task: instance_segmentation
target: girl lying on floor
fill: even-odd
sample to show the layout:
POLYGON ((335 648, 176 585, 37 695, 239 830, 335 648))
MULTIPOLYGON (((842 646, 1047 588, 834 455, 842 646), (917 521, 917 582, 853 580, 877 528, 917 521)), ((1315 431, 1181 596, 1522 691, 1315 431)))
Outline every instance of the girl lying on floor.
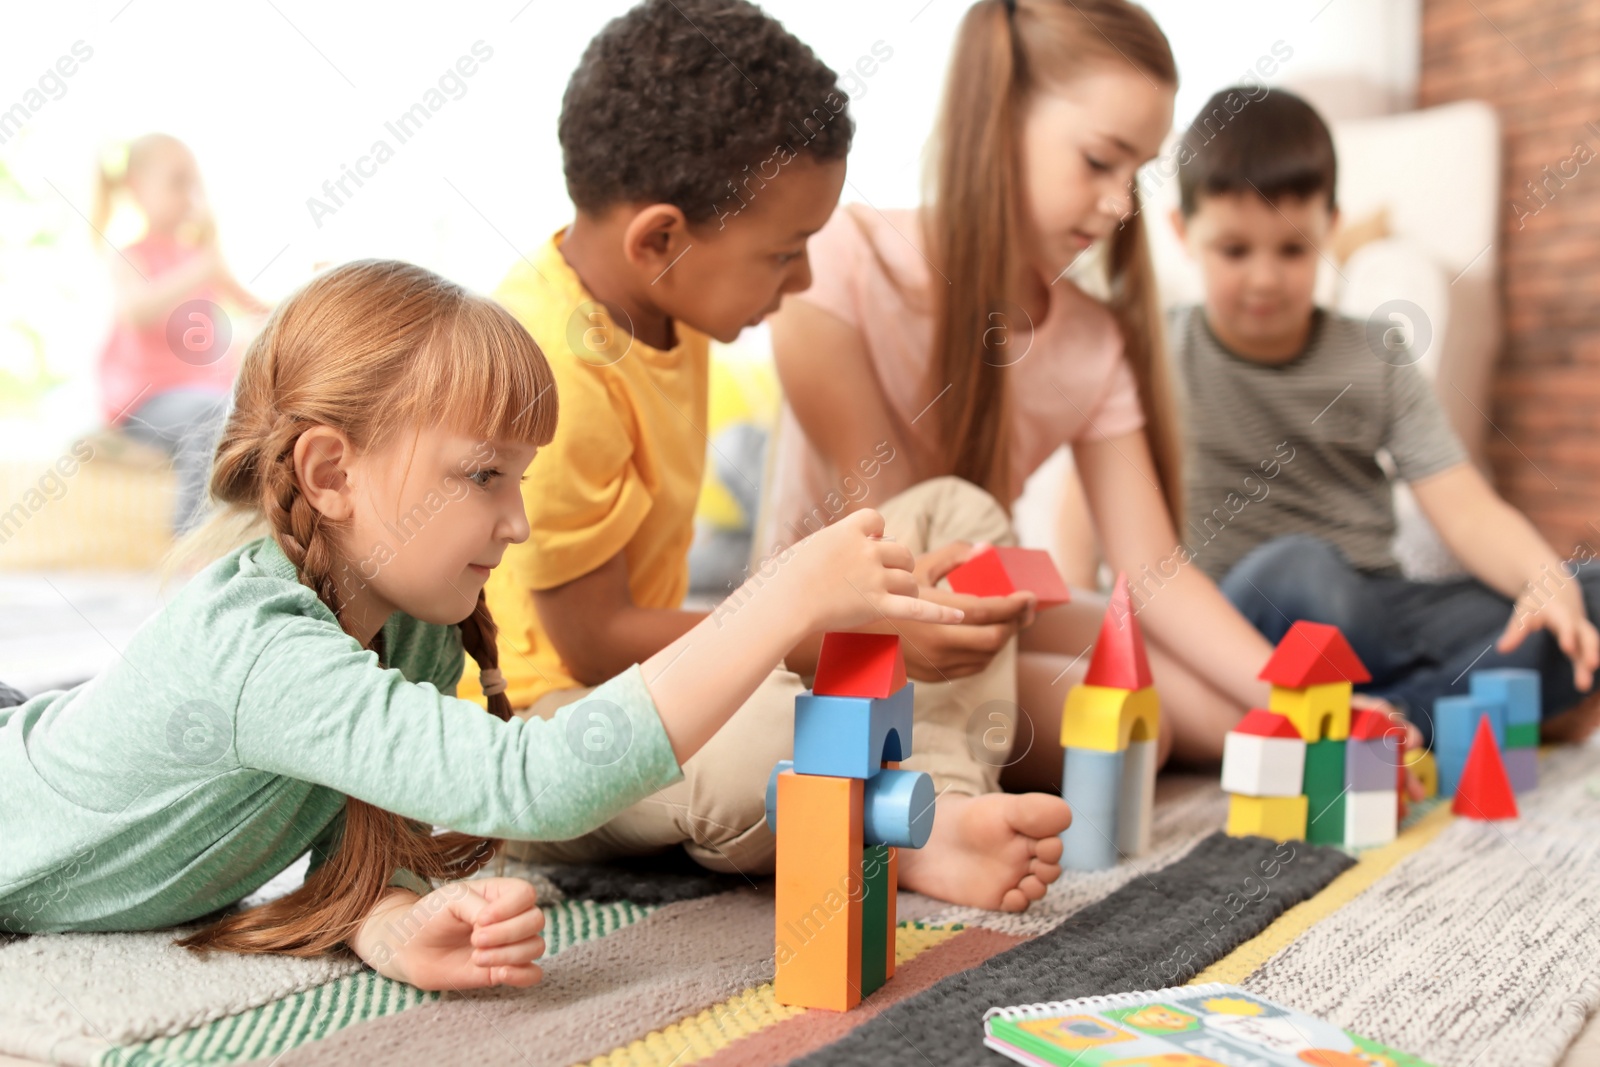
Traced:
POLYGON ((512 718, 499 677, 494 627, 481 590, 506 547, 529 536, 518 480, 557 425, 552 375, 537 345, 506 311, 418 267, 369 260, 330 270, 283 304, 247 351, 209 485, 220 512, 190 538, 188 547, 253 536, 211 563, 133 637, 117 662, 96 679, 0 710, 0 927, 12 932, 139 930, 209 920, 177 943, 193 948, 317 955, 346 945, 382 974, 431 989, 534 984, 543 923, 530 883, 509 877, 462 881, 490 859, 495 839, 570 839, 680 777, 682 765, 750 695, 783 654, 808 634, 889 618, 959 622, 960 610, 917 599, 910 552, 882 538, 878 513, 862 511, 806 540, 735 594, 740 625, 709 619, 549 720, 512 718), (310 848, 311 868, 302 887, 262 907, 212 916, 260 887, 310 848), (453 696, 466 651, 482 669, 491 712, 453 696))

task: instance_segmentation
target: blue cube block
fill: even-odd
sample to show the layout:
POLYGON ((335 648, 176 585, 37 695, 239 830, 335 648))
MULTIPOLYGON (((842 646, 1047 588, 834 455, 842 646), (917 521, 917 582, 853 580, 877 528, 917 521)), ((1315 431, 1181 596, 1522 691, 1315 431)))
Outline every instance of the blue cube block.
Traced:
POLYGON ((912 752, 913 684, 909 682, 887 698, 819 696, 807 691, 796 698, 793 765, 795 773, 867 779, 880 772, 883 762, 905 760, 912 752))
POLYGON ((1436 699, 1434 707, 1434 747, 1436 754, 1459 752, 1463 758, 1471 746, 1479 718, 1488 716, 1498 745, 1503 750, 1507 747, 1506 738, 1507 713, 1506 704, 1469 694, 1445 696, 1436 699))
POLYGON ((1445 750, 1435 748, 1434 754, 1438 775, 1438 788, 1439 796, 1449 798, 1455 795, 1468 753, 1466 749, 1445 750))
POLYGON ((1062 834, 1063 847, 1062 866, 1069 869, 1087 871, 1108 869, 1116 865, 1120 854, 1116 846, 1119 799, 1126 751, 1109 752, 1069 747, 1065 750, 1062 795, 1072 809, 1072 823, 1062 834))
POLYGON ((1469 678, 1472 696, 1487 701, 1502 704, 1506 710, 1505 720, 1508 725, 1522 725, 1539 722, 1541 717, 1541 694, 1539 673, 1530 669, 1503 668, 1474 671, 1469 678))

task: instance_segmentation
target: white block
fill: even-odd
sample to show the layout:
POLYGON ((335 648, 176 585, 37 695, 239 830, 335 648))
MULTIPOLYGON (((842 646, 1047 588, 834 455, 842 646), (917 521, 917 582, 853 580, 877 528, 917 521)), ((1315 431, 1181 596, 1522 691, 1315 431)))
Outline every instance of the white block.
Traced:
POLYGON ((1295 738, 1278 738, 1230 732, 1226 735, 1221 785, 1224 792, 1260 797, 1301 795, 1303 787, 1305 756, 1305 741, 1295 738))
POLYGON ((1149 851, 1156 770, 1156 740, 1131 743, 1125 751, 1123 767, 1119 790, 1116 847, 1124 856, 1136 856, 1149 851))
POLYGON ((1345 829, 1344 844, 1346 848, 1374 846, 1395 840, 1398 828, 1398 797, 1395 789, 1350 792, 1345 795, 1345 829))

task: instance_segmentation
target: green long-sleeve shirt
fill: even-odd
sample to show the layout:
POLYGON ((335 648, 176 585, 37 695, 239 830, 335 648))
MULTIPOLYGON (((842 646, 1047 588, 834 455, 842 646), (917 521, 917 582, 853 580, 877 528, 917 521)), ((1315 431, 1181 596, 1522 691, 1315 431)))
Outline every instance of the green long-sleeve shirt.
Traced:
POLYGON ((418 821, 489 837, 560 840, 578 836, 682 775, 637 665, 550 719, 501 721, 453 694, 463 661, 459 627, 424 623, 396 612, 383 627, 388 669, 340 628, 327 606, 296 580, 294 567, 270 537, 234 550, 196 576, 163 611, 140 628, 108 671, 73 689, 46 693, 0 713, 0 931, 144 930, 196 919, 253 892, 315 843, 329 844, 347 794, 418 821))

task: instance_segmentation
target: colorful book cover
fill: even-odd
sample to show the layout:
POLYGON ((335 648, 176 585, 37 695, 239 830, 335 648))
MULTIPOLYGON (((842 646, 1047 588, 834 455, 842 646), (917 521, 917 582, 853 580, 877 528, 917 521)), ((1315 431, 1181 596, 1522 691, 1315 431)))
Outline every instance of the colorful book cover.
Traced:
POLYGON ((1033 1067, 1405 1067, 1431 1067, 1424 1061, 1307 1014, 1271 1002, 1232 985, 1213 984, 1007 1008, 991 1008, 985 1015, 985 1045, 1015 1060, 1033 1067))

